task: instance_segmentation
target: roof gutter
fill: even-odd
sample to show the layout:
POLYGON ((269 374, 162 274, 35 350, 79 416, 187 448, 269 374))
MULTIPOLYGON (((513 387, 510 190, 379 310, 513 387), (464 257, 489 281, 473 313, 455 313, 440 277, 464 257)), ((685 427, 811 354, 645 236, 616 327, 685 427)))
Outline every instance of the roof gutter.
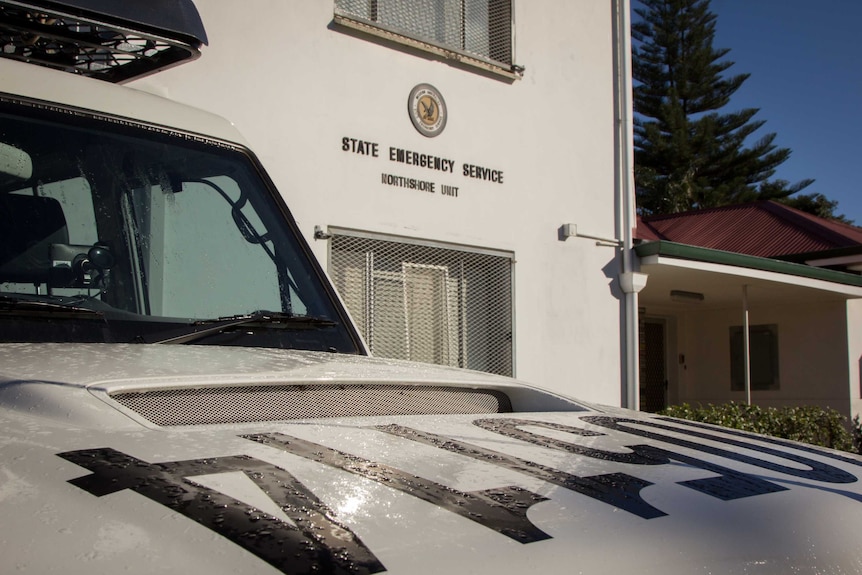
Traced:
POLYGON ((778 273, 856 287, 862 287, 862 275, 853 274, 796 263, 729 252, 665 241, 653 241, 639 244, 633 249, 638 257, 658 256, 725 265, 762 271, 778 273))
POLYGON ((776 257, 776 259, 789 262, 804 263, 810 266, 823 267, 837 266, 852 271, 862 273, 862 245, 851 246, 805 253, 789 254, 776 257))

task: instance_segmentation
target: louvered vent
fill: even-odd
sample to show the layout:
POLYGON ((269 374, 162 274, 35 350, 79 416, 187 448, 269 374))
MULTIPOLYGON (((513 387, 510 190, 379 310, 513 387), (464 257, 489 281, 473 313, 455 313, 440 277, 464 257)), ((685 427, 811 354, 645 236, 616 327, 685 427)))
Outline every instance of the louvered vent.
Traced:
POLYGON ((384 385, 277 385, 273 386, 242 386, 207 388, 187 388, 111 394, 112 399, 157 425, 166 426, 239 423, 337 417, 432 414, 479 414, 512 412, 511 403, 506 395, 495 390, 482 390, 437 386, 384 385))

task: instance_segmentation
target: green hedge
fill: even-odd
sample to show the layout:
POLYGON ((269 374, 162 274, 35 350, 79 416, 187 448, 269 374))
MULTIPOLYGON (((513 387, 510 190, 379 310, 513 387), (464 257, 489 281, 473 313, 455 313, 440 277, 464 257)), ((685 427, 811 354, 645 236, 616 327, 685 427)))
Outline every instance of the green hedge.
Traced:
POLYGON ((684 404, 670 407, 658 413, 666 416, 714 424, 736 429, 788 439, 841 450, 862 453, 862 426, 857 416, 851 426, 846 418, 834 409, 809 406, 774 408, 733 403, 717 405, 710 404, 705 407, 694 407, 684 404))

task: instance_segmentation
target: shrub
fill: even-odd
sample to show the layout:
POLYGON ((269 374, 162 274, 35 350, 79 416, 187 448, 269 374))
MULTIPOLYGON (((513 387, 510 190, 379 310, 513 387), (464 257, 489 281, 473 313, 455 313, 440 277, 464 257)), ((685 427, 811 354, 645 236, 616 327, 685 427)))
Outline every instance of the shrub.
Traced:
POLYGON ((854 446, 854 452, 862 454, 862 421, 861 423, 859 415, 856 415, 853 420, 851 433, 854 446))
POLYGON ((814 406, 784 407, 779 409, 771 407, 763 408, 753 405, 740 404, 730 403, 696 408, 685 404, 670 407, 660 412, 661 415, 719 425, 731 428, 847 451, 862 453, 862 428, 858 416, 854 419, 852 430, 847 418, 833 409, 814 406))

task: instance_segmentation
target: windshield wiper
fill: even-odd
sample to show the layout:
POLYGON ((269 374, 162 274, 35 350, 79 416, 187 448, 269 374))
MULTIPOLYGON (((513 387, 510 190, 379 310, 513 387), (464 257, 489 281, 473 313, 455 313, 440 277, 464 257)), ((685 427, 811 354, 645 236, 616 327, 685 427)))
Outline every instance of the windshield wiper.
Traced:
POLYGON ((25 315, 29 317, 64 318, 79 318, 104 319, 104 312, 92 309, 78 306, 73 303, 64 303, 57 301, 50 301, 25 297, 17 297, 5 295, 0 295, 0 315, 25 315))
POLYGON ((237 327, 253 325, 269 329, 315 329, 335 326, 337 323, 329 319, 303 315, 259 310, 251 313, 219 318, 211 320, 199 320, 182 328, 166 333, 156 334, 156 338, 152 339, 148 336, 139 336, 135 339, 135 343, 173 344, 182 344, 191 343, 215 335, 223 333, 237 327))

